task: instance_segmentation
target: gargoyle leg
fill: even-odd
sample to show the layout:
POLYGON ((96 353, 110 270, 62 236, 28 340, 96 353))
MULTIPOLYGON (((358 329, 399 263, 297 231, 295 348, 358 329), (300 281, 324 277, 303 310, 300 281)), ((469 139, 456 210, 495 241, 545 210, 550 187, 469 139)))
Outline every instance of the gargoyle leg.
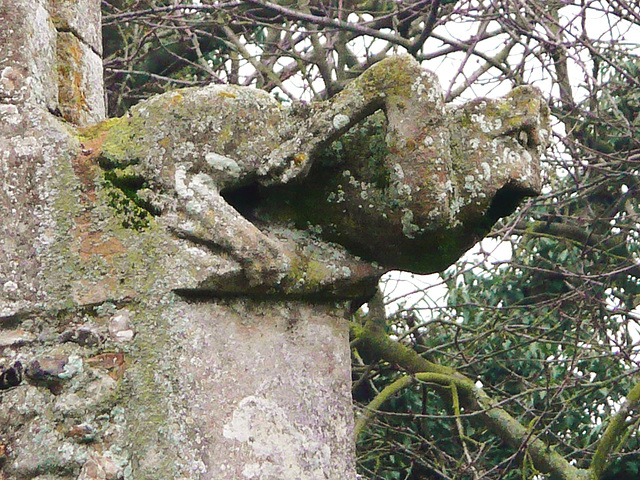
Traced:
POLYGON ((178 221, 178 225, 171 227, 181 236, 188 238, 197 238, 200 243, 216 245, 226 251, 241 264, 251 285, 277 286, 290 268, 291 261, 275 241, 269 238, 231 206, 212 185, 209 177, 203 174, 198 174, 188 178, 177 172, 176 179, 176 190, 182 199, 182 211, 183 221, 178 221))

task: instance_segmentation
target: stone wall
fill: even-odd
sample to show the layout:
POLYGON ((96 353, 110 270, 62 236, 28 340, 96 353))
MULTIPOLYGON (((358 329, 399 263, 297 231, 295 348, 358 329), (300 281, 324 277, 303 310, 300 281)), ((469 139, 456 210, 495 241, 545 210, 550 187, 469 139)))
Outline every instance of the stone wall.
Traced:
POLYGON ((64 0, 3 1, 0 5, 0 41, 3 47, 0 68, 0 97, 4 103, 14 104, 27 103, 44 107, 53 113, 61 114, 64 119, 79 126, 93 124, 105 118, 105 106, 102 79, 102 40, 100 22, 99 1, 93 0, 72 1, 64 0))
POLYGON ((235 479, 354 478, 348 337, 344 302, 235 298, 206 299, 176 295, 206 279, 238 271, 239 265, 227 256, 174 237, 153 220, 143 228, 128 228, 126 218, 136 215, 135 206, 109 185, 93 157, 91 144, 75 127, 92 125, 104 118, 99 0, 0 0, 0 218, 0 390, 0 479, 235 479))

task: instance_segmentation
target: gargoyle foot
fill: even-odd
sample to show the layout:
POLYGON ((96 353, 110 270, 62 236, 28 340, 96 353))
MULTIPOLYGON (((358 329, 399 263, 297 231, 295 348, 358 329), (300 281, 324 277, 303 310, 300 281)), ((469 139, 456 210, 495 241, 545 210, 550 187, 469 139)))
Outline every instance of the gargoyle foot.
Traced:
POLYGON ((277 291, 282 282, 291 270, 292 260, 278 245, 276 241, 272 240, 265 236, 254 243, 252 247, 245 247, 252 252, 246 252, 244 247, 238 250, 237 246, 229 245, 215 238, 205 230, 198 228, 171 225, 166 226, 174 236, 205 247, 217 254, 224 252, 241 266, 248 288, 252 290, 277 291))

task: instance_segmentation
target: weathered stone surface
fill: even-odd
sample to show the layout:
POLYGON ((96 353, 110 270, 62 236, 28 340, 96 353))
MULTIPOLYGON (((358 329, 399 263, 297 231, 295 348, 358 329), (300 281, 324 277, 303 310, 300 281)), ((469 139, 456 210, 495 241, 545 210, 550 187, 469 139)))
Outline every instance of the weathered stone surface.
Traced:
POLYGON ((78 328, 67 330, 60 335, 58 339, 60 343, 69 342, 74 342, 81 346, 98 346, 103 340, 101 333, 95 329, 88 326, 82 326, 78 328))
POLYGON ((60 112, 67 121, 79 126, 85 126, 94 124, 104 119, 106 115, 102 79, 102 61, 100 56, 73 34, 68 32, 59 32, 57 36, 57 63, 59 87, 58 91, 60 112))
MULTIPOLYGON (((69 214, 74 207, 74 196, 80 193, 69 161, 79 148, 79 144, 67 127, 47 111, 58 111, 58 59, 56 55, 57 33, 49 16, 47 5, 43 2, 1 1, 0 6, 0 18, 3 47, 0 62, 0 213, 4 220, 0 226, 0 317, 11 317, 46 304, 55 309, 55 298, 64 303, 69 284, 52 282, 49 278, 43 283, 46 262, 57 271, 57 277, 65 274, 60 263, 65 261, 65 243, 68 239, 67 219, 57 216, 64 210, 63 217, 69 214)), ((101 84, 101 80, 93 78, 96 83, 101 84)), ((101 65, 96 71, 101 74, 101 65)))
POLYGON ((21 383, 23 378, 24 368, 21 361, 16 361, 12 364, 4 365, 0 365, 0 390, 8 389, 16 386, 21 383))
POLYGON ((71 32, 80 40, 88 46, 97 54, 99 59, 102 54, 102 40, 101 19, 100 0, 49 0, 52 21, 58 31, 71 32))
POLYGON ((405 129, 407 123, 419 131, 399 134, 389 111, 386 120, 382 113, 353 128, 327 150, 300 184, 274 187, 263 191, 261 201, 251 205, 246 214, 295 221, 300 229, 312 224, 323 238, 340 243, 366 260, 378 262, 388 269, 407 270, 416 273, 431 273, 444 270, 487 234, 498 218, 511 214, 526 196, 536 195, 540 188, 540 155, 548 142, 548 108, 535 88, 521 87, 500 100, 480 99, 458 108, 445 108, 435 84, 430 108, 422 108, 436 114, 433 118, 424 115, 425 127, 399 119, 394 122, 405 129))
POLYGON ((65 170, 61 164, 77 142, 60 122, 45 111, 27 104, 17 107, 5 103, 0 124, 0 215, 4 220, 0 223, 0 318, 18 314, 29 309, 43 306, 48 299, 47 290, 52 287, 56 297, 61 300, 65 292, 65 285, 44 285, 42 273, 48 256, 53 265, 65 260, 51 251, 57 241, 64 242, 66 235, 64 229, 56 228, 66 223, 66 219, 55 218, 54 201, 64 202, 63 198, 58 196, 63 192, 68 196, 73 195, 73 186, 65 184, 65 170))
MULTIPOLYGON (((26 1, 1 0, 0 8, 0 43, 3 47, 3 54, 0 60, 0 103, 21 104, 26 102, 43 106, 52 112, 62 112, 66 119, 79 125, 90 125, 106 118, 102 84, 101 39, 99 17, 99 3, 94 0, 79 2, 64 0, 52 0, 51 5, 46 0, 26 1)), ((6 112, 8 106, 2 105, 6 112)))
POLYGON ((127 461, 120 454, 124 439, 121 426, 122 419, 116 406, 116 382, 100 369, 86 368, 64 381, 54 393, 47 384, 40 382, 34 384, 24 383, 17 387, 2 392, 2 407, 0 411, 0 441, 7 447, 7 454, 1 466, 6 479, 41 478, 78 478, 84 465, 91 459, 106 458, 104 465, 108 467, 113 479, 118 477, 114 469, 121 474, 127 461))
POLYGON ((0 106, 7 108, 6 104, 16 104, 27 102, 38 104, 53 111, 57 108, 58 103, 57 99, 56 42, 56 33, 48 11, 48 2, 44 0, 0 0, 0 45, 2 45, 2 54, 0 58, 0 106))
MULTIPOLYGON (((35 418, 38 414, 44 410, 47 403, 53 398, 53 394, 44 389, 39 389, 29 385, 24 385, 23 387, 10 390, 3 393, 3 408, 0 409, 0 424, 10 429, 20 427, 35 418)), ((6 435, 7 431, 5 429, 2 433, 6 435)))
POLYGON ((376 64, 329 102, 314 104, 308 109, 285 109, 263 92, 232 86, 214 86, 170 92, 137 105, 126 117, 110 121, 84 134, 95 141, 98 159, 115 186, 127 188, 138 184, 136 204, 151 215, 158 215, 171 231, 195 243, 220 248, 241 263, 246 277, 235 281, 210 279, 200 289, 222 293, 232 291, 248 293, 307 294, 322 292, 339 280, 332 274, 349 260, 350 281, 359 285, 391 268, 426 273, 443 270, 483 237, 498 218, 511 213, 525 196, 536 194, 540 184, 538 160, 548 136, 548 110, 537 90, 523 87, 501 100, 482 100, 458 109, 446 109, 435 76, 409 57, 394 57, 376 64), (371 264, 345 254, 338 263, 329 255, 312 256, 262 230, 246 218, 254 218, 258 207, 268 225, 275 219, 285 222, 296 221, 299 229, 322 235, 383 268, 371 270, 371 264), (354 125, 356 138, 362 130, 356 124, 380 108, 387 119, 370 124, 351 147, 338 137, 354 125), (323 148, 338 138, 332 151, 323 148), (250 187, 259 190, 252 201, 250 187), (246 215, 241 216, 228 202, 246 215))
POLYGON ((30 380, 47 384, 56 383, 67 380, 83 371, 83 364, 82 359, 76 355, 52 354, 54 355, 47 355, 35 358, 31 361, 26 370, 26 375, 30 380))
MULTIPOLYGON (((67 142, 56 157, 45 156, 54 175, 47 175, 43 183, 30 183, 35 192, 28 204, 15 197, 10 209, 28 214, 38 198, 52 221, 35 223, 25 232, 24 244, 35 245, 37 254, 30 255, 39 263, 24 267, 24 277, 47 279, 35 284, 37 295, 20 304, 7 302, 3 322, 38 339, 6 353, 10 362, 20 358, 27 366, 38 360, 38 371, 48 371, 2 393, 2 411, 6 407, 7 420, 0 429, 0 434, 10 447, 4 467, 9 479, 49 475, 55 478, 108 474, 105 466, 96 466, 90 459, 107 451, 115 460, 119 474, 131 478, 178 478, 187 471, 196 478, 224 478, 209 457, 214 453, 235 460, 237 469, 266 462, 270 472, 283 468, 279 462, 291 459, 292 451, 280 453, 272 444, 272 461, 253 451, 242 437, 225 439, 223 427, 232 420, 236 404, 249 395, 231 396, 234 389, 246 381, 251 393, 272 374, 282 379, 282 389, 262 387, 261 394, 274 412, 266 426, 288 414, 286 436, 305 439, 304 445, 291 444, 301 456, 294 470, 308 469, 312 458, 327 463, 313 466, 320 472, 351 472, 353 468, 351 437, 342 430, 349 429, 351 413, 346 325, 323 329, 340 321, 335 311, 322 316, 313 306, 291 308, 277 300, 257 308, 249 300, 238 300, 236 308, 226 302, 193 303, 172 293, 175 289, 187 292, 208 279, 242 272, 237 262, 210 249, 173 236, 152 217, 145 229, 123 227, 126 210, 117 200, 118 191, 102 183, 102 172, 76 142, 67 142), (294 353, 305 369, 333 417, 313 408, 318 402, 307 378, 293 373, 303 367, 293 361, 294 353), (326 429, 323 440, 337 455, 317 457, 311 435, 326 429), (324 352, 324 359, 341 362, 327 366, 326 372, 314 372, 320 359, 308 355, 307 348, 324 352), (26 415, 14 413, 14 406, 29 402, 39 408, 26 415), (104 341, 99 343, 80 341, 80 330, 89 330, 104 341), (249 325, 242 335, 215 346, 229 331, 249 325), (70 357, 83 368, 62 379, 70 357), (287 358, 268 356, 290 342, 287 358), (209 425, 212 410, 226 412, 214 426, 209 425), (174 464, 169 470, 157 469, 150 460, 156 458, 160 465, 174 464), (302 328, 313 311, 316 324, 302 328), (292 402, 289 393, 299 391, 299 398, 292 402), (124 342, 121 333, 135 331, 124 342), (209 380, 211 370, 223 374, 209 380), (232 308, 240 309, 240 314, 229 315, 232 308), (39 401, 19 395, 38 395, 39 401), (246 373, 253 358, 254 372, 246 373), (307 437, 296 436, 299 427, 307 437), (83 424, 94 431, 85 434, 83 424), (52 349, 49 342, 62 344, 52 349), (124 357, 130 355, 131 367, 124 357)), ((21 278, 11 272, 10 280, 22 286, 21 278)), ((16 290, 13 299, 21 300, 22 290, 16 290)), ((5 255, 17 255, 16 249, 6 249, 5 255)), ((19 265, 20 256, 13 261, 2 265, 19 265)), ((13 159, 11 150, 4 158, 13 159)))
POLYGON ((131 325, 130 318, 130 311, 124 309, 112 316, 109 322, 109 332, 112 338, 116 343, 125 342, 130 342, 133 338, 135 333, 131 325))
POLYGON ((319 479, 352 477, 354 468, 348 336, 343 310, 327 305, 309 305, 303 302, 260 302, 241 300, 191 303, 167 298, 154 307, 148 306, 138 312, 136 323, 144 327, 136 337, 132 353, 140 360, 127 371, 127 382, 132 392, 126 415, 133 469, 141 478, 268 479, 319 479))
POLYGON ((83 466, 79 476, 77 480, 116 480, 123 477, 121 469, 117 463, 110 455, 104 455, 94 454, 83 466))
POLYGON ((0 350, 4 347, 13 346, 18 346, 27 343, 33 342, 37 338, 32 333, 27 331, 21 330, 4 330, 0 332, 0 350))

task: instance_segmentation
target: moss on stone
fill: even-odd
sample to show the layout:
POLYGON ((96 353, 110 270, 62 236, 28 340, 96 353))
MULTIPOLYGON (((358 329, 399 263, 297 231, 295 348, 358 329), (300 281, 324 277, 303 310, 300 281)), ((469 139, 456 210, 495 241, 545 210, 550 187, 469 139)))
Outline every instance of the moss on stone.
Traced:
POLYGON ((384 92, 388 96, 396 96, 409 99, 411 95, 410 85, 417 79, 413 74, 416 72, 411 67, 407 68, 409 64, 406 60, 410 57, 391 57, 378 63, 375 67, 364 72, 361 76, 354 80, 360 87, 365 98, 369 98, 377 96, 380 92, 384 92))
POLYGON ((101 138, 115 126, 124 120, 121 118, 110 118, 98 123, 95 125, 87 127, 79 128, 77 132, 78 139, 82 142, 89 142, 101 138))

